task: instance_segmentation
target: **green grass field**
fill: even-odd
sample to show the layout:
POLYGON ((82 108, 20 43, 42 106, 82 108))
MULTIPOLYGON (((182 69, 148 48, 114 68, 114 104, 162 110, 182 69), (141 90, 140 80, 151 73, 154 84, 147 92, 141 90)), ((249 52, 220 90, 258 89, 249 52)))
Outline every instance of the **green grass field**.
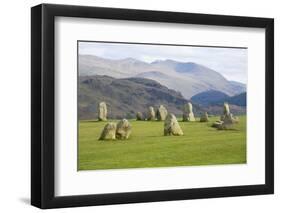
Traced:
POLYGON ((155 121, 140 121, 130 120, 132 127, 132 133, 129 140, 99 141, 98 139, 103 128, 106 122, 90 121, 80 121, 79 126, 78 163, 78 170, 85 170, 108 169, 135 168, 160 167, 183 166, 212 165, 219 164, 237 164, 246 163, 246 116, 239 116, 240 122, 236 125, 234 130, 220 130, 210 127, 213 121, 218 120, 218 117, 212 117, 210 122, 206 123, 194 122, 179 122, 185 136, 163 136, 163 122, 155 121))

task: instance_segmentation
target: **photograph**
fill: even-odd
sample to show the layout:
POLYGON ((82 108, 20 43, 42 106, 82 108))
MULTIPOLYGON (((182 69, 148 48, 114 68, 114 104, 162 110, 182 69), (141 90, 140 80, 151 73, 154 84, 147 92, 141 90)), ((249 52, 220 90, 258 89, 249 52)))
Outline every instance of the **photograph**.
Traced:
MULTIPOLYGON (((223 14, 211 5, 202 4, 202 12, 180 9, 166 8, 152 7, 151 2, 147 8, 113 7, 88 5, 41 4, 32 6, 30 35, 31 48, 30 75, 28 74, 30 98, 23 98, 30 101, 31 129, 28 133, 31 137, 28 153, 30 157, 30 172, 30 201, 31 205, 43 209, 128 204, 203 199, 213 200, 219 198, 274 194, 274 126, 275 120, 274 103, 274 18, 264 17, 250 9, 246 15, 229 11, 223 14)), ((257 196, 252 196, 253 202, 247 202, 250 211, 256 203, 257 196)), ((23 96, 13 96, 8 91, 7 95, 13 99, 23 96)), ((234 212, 246 210, 236 208, 234 212)), ((175 202, 175 210, 180 202, 175 202)), ((214 210, 218 206, 215 201, 214 210)))
POLYGON ((204 46, 196 45, 109 42, 95 41, 85 41, 79 40, 77 44, 78 99, 78 171, 89 170, 145 168, 189 166, 203 166, 247 163, 247 131, 246 127, 247 117, 247 47, 204 46))

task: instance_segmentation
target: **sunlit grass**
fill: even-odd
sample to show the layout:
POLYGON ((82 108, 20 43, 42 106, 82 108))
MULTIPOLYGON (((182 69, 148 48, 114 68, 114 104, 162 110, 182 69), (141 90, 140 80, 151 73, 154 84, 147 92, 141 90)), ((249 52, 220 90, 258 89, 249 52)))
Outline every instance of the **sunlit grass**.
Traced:
POLYGON ((237 164, 246 163, 246 116, 240 116, 240 122, 235 126, 233 130, 220 130, 210 127, 212 122, 218 119, 217 117, 212 117, 210 122, 206 123, 194 122, 179 122, 185 136, 163 136, 163 122, 153 121, 140 121, 130 120, 132 127, 132 133, 129 140, 99 141, 98 139, 103 128, 106 122, 88 121, 80 121, 79 126, 78 163, 79 170, 109 169, 128 168, 166 167, 177 166, 215 165, 216 164, 237 164))

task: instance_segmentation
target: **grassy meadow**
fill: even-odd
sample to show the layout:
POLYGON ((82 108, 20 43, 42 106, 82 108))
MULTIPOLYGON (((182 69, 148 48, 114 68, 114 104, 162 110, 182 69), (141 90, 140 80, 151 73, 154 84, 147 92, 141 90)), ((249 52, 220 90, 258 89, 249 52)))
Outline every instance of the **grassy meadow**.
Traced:
POLYGON ((227 164, 237 164, 246 163, 246 116, 239 116, 240 122, 234 126, 234 130, 219 130, 211 127, 212 122, 219 119, 216 117, 211 117, 209 123, 191 122, 184 122, 178 121, 184 133, 184 136, 163 136, 163 129, 164 123, 157 121, 142 121, 130 120, 132 127, 132 132, 129 140, 99 141, 98 139, 103 128, 107 122, 89 121, 79 121, 79 128, 78 157, 78 170, 91 170, 110 169, 133 168, 163 167, 180 166, 193 166, 204 165, 227 164))

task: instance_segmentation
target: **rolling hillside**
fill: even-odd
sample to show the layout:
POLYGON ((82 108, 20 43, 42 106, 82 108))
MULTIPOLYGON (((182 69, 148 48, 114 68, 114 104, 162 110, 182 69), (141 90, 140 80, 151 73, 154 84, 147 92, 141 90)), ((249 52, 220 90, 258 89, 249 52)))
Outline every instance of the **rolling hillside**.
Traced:
MULTIPOLYGON (((107 76, 84 76, 79 78, 79 91, 78 95, 79 111, 79 119, 93 119, 97 118, 97 107, 99 102, 103 101, 107 102, 109 114, 108 117, 113 119, 128 118, 134 118, 137 111, 145 112, 150 105, 156 107, 162 104, 166 107, 168 111, 172 112, 177 115, 181 116, 182 112, 182 107, 187 101, 180 93, 170 89, 152 80, 141 78, 135 78, 117 79, 107 76)), ((200 112, 200 108, 195 104, 193 107, 195 113, 200 112)))
POLYGON ((247 101, 247 96, 246 92, 240 94, 230 97, 229 97, 225 99, 223 99, 217 102, 217 104, 222 104, 224 102, 228 102, 230 104, 239 106, 246 107, 247 101))
POLYGON ((216 104, 214 103, 220 102, 229 98, 230 96, 222 92, 215 90, 208 90, 208 91, 197 94, 191 98, 192 101, 198 104, 205 106, 207 106, 211 104, 216 104))
POLYGON ((201 108, 210 113, 213 114, 217 115, 221 113, 222 106, 226 101, 230 106, 230 108, 232 113, 237 115, 246 113, 246 96, 247 96, 246 92, 236 95, 231 97, 219 91, 211 90, 209 91, 203 92, 196 95, 191 98, 191 101, 196 104, 198 104, 201 108))
POLYGON ((196 103, 203 106, 216 105, 221 105, 225 102, 226 102, 233 105, 244 107, 246 107, 246 100, 247 96, 246 92, 233 96, 229 96, 222 92, 213 90, 208 90, 210 91, 203 92, 196 95, 191 98, 192 102, 196 103))

